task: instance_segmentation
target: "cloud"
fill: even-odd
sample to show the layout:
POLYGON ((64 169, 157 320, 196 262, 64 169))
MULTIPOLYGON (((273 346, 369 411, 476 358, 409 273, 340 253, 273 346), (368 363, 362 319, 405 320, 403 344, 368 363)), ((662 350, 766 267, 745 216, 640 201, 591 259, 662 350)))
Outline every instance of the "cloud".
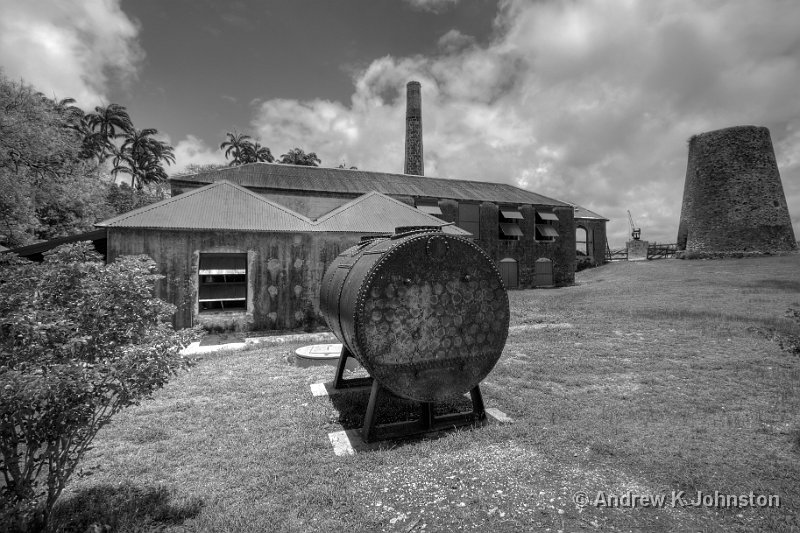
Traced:
POLYGON ((569 2, 502 0, 496 22, 496 35, 486 46, 464 41, 456 30, 441 36, 439 56, 379 57, 354 77, 354 92, 348 104, 326 101, 266 100, 259 103, 252 125, 275 154, 295 146, 316 152, 326 165, 334 166, 343 159, 363 169, 403 172, 405 83, 414 78, 422 83, 425 170, 427 175, 511 183, 557 199, 575 202, 611 218, 609 240, 612 245, 623 243, 628 234, 627 209, 632 212, 646 240, 675 242, 686 167, 688 137, 694 134, 735 125, 761 125, 770 128, 796 232, 800 238, 800 101, 795 94, 800 82, 800 40, 793 21, 800 20, 800 2, 772 0, 767 10, 761 1, 701 2, 682 0, 665 3, 640 0, 578 0, 569 2))
POLYGON ((216 147, 210 147, 203 141, 193 135, 189 135, 174 145, 175 164, 168 168, 168 172, 172 175, 180 174, 188 165, 193 164, 199 165, 214 164, 227 164, 223 152, 216 147))
POLYGON ((105 97, 109 81, 113 78, 124 80, 133 77, 144 54, 137 42, 139 26, 123 13, 117 0, 89 0, 68 3, 57 0, 40 0, 33 2, 20 2, 13 0, 0 0, 3 15, 0 19, 0 64, 9 78, 21 78, 48 96, 75 98, 80 106, 87 107, 107 103, 105 97))
POLYGON ((474 45, 476 41, 474 37, 462 33, 456 29, 452 29, 440 37, 438 43, 439 47, 444 51, 448 53, 453 53, 474 45))
POLYGON ((433 12, 434 13, 439 13, 458 3, 459 0, 405 0, 405 2, 415 9, 433 12))

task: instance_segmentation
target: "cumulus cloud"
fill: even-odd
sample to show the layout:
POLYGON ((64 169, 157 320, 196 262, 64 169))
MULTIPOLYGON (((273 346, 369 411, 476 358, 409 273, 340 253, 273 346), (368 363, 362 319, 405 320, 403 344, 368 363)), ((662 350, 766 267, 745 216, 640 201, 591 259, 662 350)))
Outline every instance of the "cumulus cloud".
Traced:
POLYGON ((460 0, 405 0, 407 4, 416 9, 428 11, 435 13, 438 13, 456 4, 460 0))
POLYGON ((170 175, 176 175, 182 173, 188 165, 227 164, 223 152, 216 147, 210 147, 204 141, 193 135, 189 135, 184 139, 180 140, 174 147, 175 163, 169 169, 170 175))
MULTIPOLYGON (((694 134, 735 125, 756 124, 770 128, 791 213, 800 221, 800 101, 795 94, 800 82, 800 41, 793 22, 800 19, 800 2, 772 0, 767 10, 761 1, 707 2, 680 0, 665 3, 640 0, 577 0, 572 2, 503 0, 497 17, 495 39, 480 47, 452 31, 442 36, 440 55, 378 58, 355 77, 351 102, 272 100, 260 102, 253 126, 274 153, 296 146, 317 152, 324 164, 334 166, 343 159, 363 169, 403 172, 405 82, 414 79, 422 83, 425 168, 427 175, 511 183, 554 198, 575 202, 611 218, 609 239, 613 247, 628 238, 627 209, 631 209, 646 239, 661 242, 675 241, 687 158, 686 140, 694 134)), ((794 228, 800 238, 800 223, 794 228)))
POLYGON ((134 76, 143 53, 136 41, 139 29, 136 23, 123 14, 118 0, 86 0, 79 2, 64 2, 57 0, 18 1, 12 0, 0 0, 3 15, 0 19, 0 62, 7 76, 24 80, 46 95, 59 98, 72 97, 84 108, 107 102, 105 97, 107 85, 112 77, 123 79, 134 76))

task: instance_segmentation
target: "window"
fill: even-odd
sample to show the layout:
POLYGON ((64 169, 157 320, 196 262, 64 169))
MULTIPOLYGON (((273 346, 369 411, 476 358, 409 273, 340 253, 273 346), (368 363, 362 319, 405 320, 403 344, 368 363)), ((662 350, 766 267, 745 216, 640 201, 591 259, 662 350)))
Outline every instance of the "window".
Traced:
POLYGON ((415 202, 416 208, 425 213, 439 217, 443 214, 438 204, 438 200, 434 199, 417 199, 415 202))
POLYGON ((550 210, 540 210, 536 209, 536 240, 547 241, 554 241, 559 235, 553 224, 559 220, 557 216, 550 210))
POLYGON ((586 229, 582 227, 576 227, 576 250, 578 254, 584 255, 588 255, 588 234, 586 229))
POLYGON ((523 216, 516 208, 505 208, 501 207, 499 211, 499 240, 518 240, 523 234, 518 224, 518 220, 524 220, 523 216))
POLYGON ((476 204, 459 203, 458 208, 458 217, 457 226, 473 234, 470 238, 477 239, 480 235, 480 225, 479 221, 480 213, 480 206, 476 204))
POLYGON ((207 253, 200 255, 198 292, 199 308, 200 312, 204 312, 228 310, 246 310, 247 282, 247 254, 219 254, 207 253))

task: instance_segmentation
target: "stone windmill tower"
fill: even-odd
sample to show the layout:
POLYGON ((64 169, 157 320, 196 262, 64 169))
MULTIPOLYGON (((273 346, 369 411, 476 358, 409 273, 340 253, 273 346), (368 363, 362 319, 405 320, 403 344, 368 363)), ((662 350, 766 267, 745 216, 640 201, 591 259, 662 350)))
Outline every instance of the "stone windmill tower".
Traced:
POLYGON ((766 127, 738 126, 699 134, 690 138, 683 201, 678 236, 678 249, 693 252, 720 253, 790 251, 797 247, 769 131, 766 127))

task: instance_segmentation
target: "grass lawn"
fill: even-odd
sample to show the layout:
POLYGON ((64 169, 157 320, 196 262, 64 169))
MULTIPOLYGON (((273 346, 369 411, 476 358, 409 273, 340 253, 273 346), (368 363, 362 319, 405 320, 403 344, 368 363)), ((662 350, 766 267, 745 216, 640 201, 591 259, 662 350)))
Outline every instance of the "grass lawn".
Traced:
POLYGON ((783 317, 788 306, 800 307, 800 255, 709 261, 669 260, 612 264, 578 273, 576 287, 511 292, 512 323, 503 356, 482 385, 485 404, 507 413, 515 422, 453 431, 440 438, 387 443, 383 448, 347 457, 334 457, 327 433, 360 424, 367 395, 350 395, 350 403, 311 396, 309 384, 332 379, 333 367, 297 368, 286 361, 299 345, 285 344, 205 356, 194 369, 176 378, 153 398, 124 412, 103 430, 63 495, 54 518, 57 529, 84 532, 90 523, 108 524, 116 531, 509 531, 800 531, 800 356, 781 350, 775 338, 800 332, 797 323, 783 317), (684 491, 687 503, 703 493, 779 495, 780 508, 670 506, 673 491, 684 491), (599 493, 620 496, 627 494, 666 496, 663 508, 592 506, 599 493), (583 490, 591 505, 579 507, 572 498, 583 490))

